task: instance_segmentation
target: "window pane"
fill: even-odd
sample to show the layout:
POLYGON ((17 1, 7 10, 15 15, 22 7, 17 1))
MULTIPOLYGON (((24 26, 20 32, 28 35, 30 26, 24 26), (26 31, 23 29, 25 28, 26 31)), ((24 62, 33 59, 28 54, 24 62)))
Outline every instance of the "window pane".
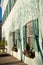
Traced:
POLYGON ((27 24, 27 43, 29 46, 31 50, 33 47, 33 35, 32 26, 32 22, 31 22, 27 24))
POLYGON ((32 27, 32 22, 31 22, 27 24, 27 35, 29 38, 32 34, 33 36, 32 27))

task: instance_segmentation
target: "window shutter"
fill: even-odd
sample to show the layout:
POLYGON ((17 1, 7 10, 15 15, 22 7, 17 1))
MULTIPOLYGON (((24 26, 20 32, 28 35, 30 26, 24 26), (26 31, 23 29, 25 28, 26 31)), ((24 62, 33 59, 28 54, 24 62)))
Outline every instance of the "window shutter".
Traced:
POLYGON ((20 33, 20 29, 18 29, 17 32, 17 47, 20 48, 21 40, 20 33))
POLYGON ((6 18, 8 15, 8 6, 7 4, 6 11, 6 18))
POLYGON ((34 20, 33 21, 33 34, 36 36, 40 35, 39 34, 39 30, 38 19, 34 20))
POLYGON ((27 42, 26 33, 26 26, 23 26, 23 46, 26 51, 26 40, 27 42))
POLYGON ((16 0, 12 0, 13 3, 11 4, 14 6, 16 0))
POLYGON ((33 47, 35 51, 39 51, 39 28, 38 19, 34 20, 33 21, 33 32, 34 40, 33 47))
POLYGON ((11 9, 11 0, 9 0, 8 3, 8 13, 10 13, 11 9))
POLYGON ((15 32, 13 32, 13 47, 15 44, 15 32))

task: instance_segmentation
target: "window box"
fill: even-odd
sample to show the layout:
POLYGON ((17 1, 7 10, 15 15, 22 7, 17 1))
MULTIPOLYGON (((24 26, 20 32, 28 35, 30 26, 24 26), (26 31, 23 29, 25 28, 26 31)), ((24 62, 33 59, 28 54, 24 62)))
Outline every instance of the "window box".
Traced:
POLYGON ((32 50, 27 50, 29 51, 25 50, 24 50, 23 54, 28 57, 30 58, 34 58, 35 56, 35 52, 32 50))
POLYGON ((17 52, 18 50, 16 46, 14 47, 12 47, 12 51, 13 51, 17 52))

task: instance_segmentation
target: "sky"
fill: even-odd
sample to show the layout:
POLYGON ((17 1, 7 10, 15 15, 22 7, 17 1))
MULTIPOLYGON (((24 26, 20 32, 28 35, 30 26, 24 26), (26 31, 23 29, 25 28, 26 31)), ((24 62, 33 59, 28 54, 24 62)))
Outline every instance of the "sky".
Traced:
POLYGON ((1 0, 0 1, 1 3, 1 0))
MULTIPOLYGON (((0 20, 2 20, 2 10, 1 6, 0 7, 0 20)), ((1 1, 1 0, 0 1, 0 5, 1 5, 1 1)))

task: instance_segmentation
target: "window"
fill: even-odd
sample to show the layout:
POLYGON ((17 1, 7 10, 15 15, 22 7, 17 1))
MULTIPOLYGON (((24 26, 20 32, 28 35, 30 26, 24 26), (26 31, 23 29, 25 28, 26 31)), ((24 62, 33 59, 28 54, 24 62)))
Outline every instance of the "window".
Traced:
POLYGON ((17 29, 14 33, 13 31, 13 46, 12 50, 17 52, 18 51, 17 46, 17 29))
POLYGON ((16 32, 13 32, 13 45, 16 46, 17 46, 17 41, 16 32))
POLYGON ((20 33, 20 29, 18 29, 14 32, 13 33, 13 48, 15 49, 16 47, 16 49, 20 48, 21 44, 21 40, 20 33))
POLYGON ((39 28, 38 19, 34 19, 36 20, 33 20, 29 23, 27 25, 27 44, 29 45, 30 49, 34 49, 35 51, 39 51, 39 28))
POLYGON ((39 51, 40 50, 39 45, 39 30, 38 19, 36 19, 31 21, 23 27, 23 42, 24 46, 23 44, 24 48, 24 54, 28 55, 30 58, 34 58, 35 56, 35 51, 39 51))
POLYGON ((32 26, 32 22, 31 22, 27 24, 27 43, 29 46, 31 50, 33 46, 32 47, 33 43, 33 35, 32 26))

